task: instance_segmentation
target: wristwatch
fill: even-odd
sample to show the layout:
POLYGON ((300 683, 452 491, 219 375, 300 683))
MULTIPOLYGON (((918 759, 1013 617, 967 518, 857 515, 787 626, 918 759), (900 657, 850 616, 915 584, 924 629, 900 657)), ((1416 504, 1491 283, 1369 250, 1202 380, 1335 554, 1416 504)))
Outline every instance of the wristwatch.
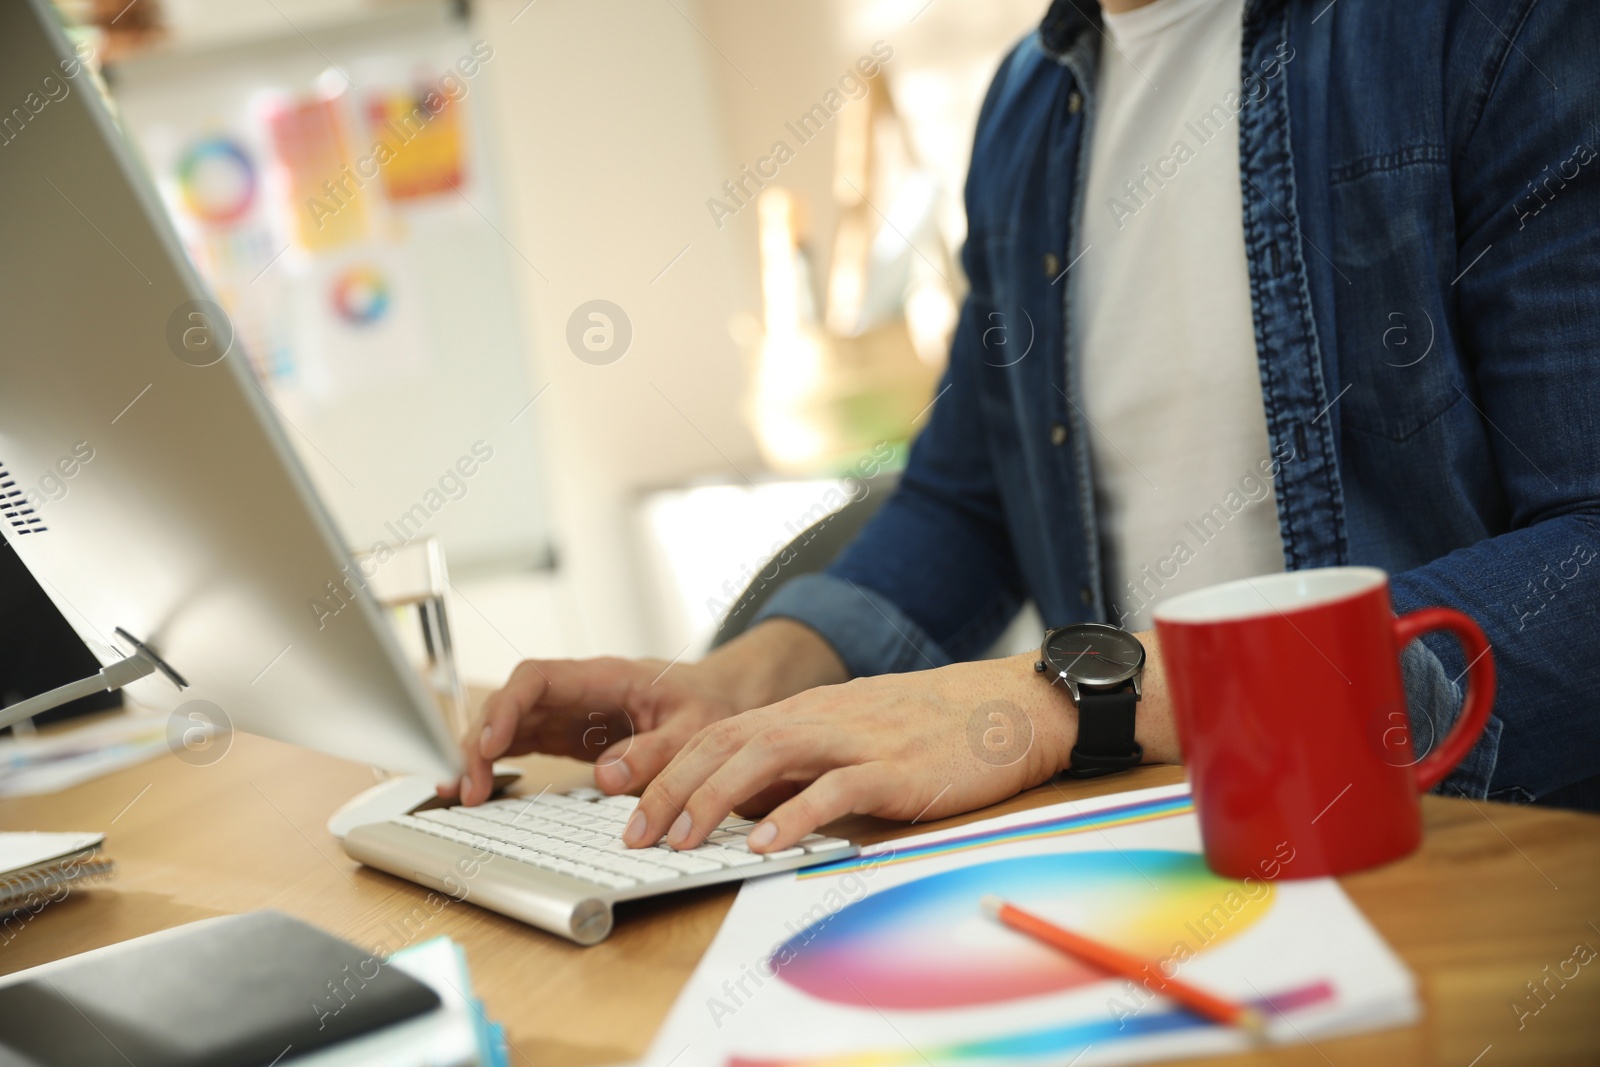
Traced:
POLYGON ((1135 740, 1135 708, 1142 695, 1142 675, 1146 658, 1144 646, 1129 632, 1104 623, 1078 623, 1050 630, 1045 636, 1035 670, 1066 689, 1079 711, 1078 737, 1065 773, 1074 777, 1095 777, 1128 769, 1142 762, 1142 748, 1135 740))

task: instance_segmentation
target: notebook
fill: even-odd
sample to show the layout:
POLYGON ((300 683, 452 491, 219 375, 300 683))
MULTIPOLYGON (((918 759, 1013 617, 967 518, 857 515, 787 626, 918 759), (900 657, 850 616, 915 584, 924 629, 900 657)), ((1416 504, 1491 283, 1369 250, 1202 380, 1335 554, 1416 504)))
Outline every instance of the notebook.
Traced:
POLYGON ((273 911, 204 920, 101 948, 0 979, 0 1065, 20 1067, 127 1067, 128 1063, 183 1067, 265 1067, 377 1031, 439 1008, 442 999, 431 987, 371 954, 300 921, 273 911))
POLYGON ((47 901, 62 898, 73 883, 107 880, 115 872, 114 864, 100 854, 105 835, 97 833, 0 832, 0 916, 22 909, 37 911, 47 901))

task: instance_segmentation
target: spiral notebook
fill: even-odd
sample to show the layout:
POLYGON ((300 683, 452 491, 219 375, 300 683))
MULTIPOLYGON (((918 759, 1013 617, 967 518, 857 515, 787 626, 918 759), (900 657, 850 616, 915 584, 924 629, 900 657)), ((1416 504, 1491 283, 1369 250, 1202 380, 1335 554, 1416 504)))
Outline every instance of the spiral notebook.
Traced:
POLYGON ((115 864, 101 853, 105 834, 84 832, 0 832, 0 916, 24 908, 35 909, 40 901, 61 898, 73 884, 108 880, 115 872, 115 864))

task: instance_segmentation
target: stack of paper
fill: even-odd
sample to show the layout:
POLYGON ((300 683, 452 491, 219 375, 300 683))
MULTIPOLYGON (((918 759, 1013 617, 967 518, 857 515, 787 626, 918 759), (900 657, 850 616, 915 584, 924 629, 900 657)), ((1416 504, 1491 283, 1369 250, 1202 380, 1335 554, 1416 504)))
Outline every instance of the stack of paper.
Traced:
POLYGON ((386 962, 435 989, 442 1003, 439 1009, 386 1029, 294 1060, 296 1067, 505 1067, 508 1063, 503 1027, 487 1019, 480 1001, 475 999, 462 948, 444 936, 395 952, 386 962))
POLYGON ((0 916, 23 910, 35 913, 46 903, 63 898, 75 883, 106 880, 114 873, 115 865, 100 854, 104 835, 99 833, 0 832, 0 916))
POLYGON ((159 756, 168 750, 167 717, 158 715, 126 714, 41 735, 0 737, 0 796, 27 796, 53 793, 159 756))
POLYGON ((1285 1044, 1414 1021, 1419 1011, 1414 979, 1331 878, 1294 880, 1298 842, 1286 839, 1261 857, 1255 876, 1237 881, 1218 877, 1206 867, 1191 796, 1183 785, 1068 803, 870 847, 857 857, 745 883, 726 921, 679 1000, 645 1062, 655 1067, 689 1063, 735 1067, 896 1067, 1126 1063, 1246 1050, 1252 1039, 1236 1029, 1213 1024, 1139 982, 1113 977, 984 916, 979 903, 991 893, 1055 923, 1131 952, 1172 977, 1258 1009, 1267 1020, 1266 1041, 1285 1044))

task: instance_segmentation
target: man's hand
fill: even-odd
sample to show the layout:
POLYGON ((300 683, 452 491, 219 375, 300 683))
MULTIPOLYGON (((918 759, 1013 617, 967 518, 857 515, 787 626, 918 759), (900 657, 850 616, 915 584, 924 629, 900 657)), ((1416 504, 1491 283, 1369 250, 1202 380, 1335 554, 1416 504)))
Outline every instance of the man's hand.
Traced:
MULTIPOLYGON (((703 727, 650 784, 623 835, 624 843, 638 848, 665 839, 674 848, 696 848, 725 816, 784 782, 800 791, 771 811, 748 838, 754 852, 784 850, 821 825, 852 812, 905 820, 934 819, 992 804, 1045 781, 1068 765, 1077 730, 1077 711, 1066 692, 1035 673, 1031 654, 919 672, 862 679, 813 690, 703 727)), ((1137 731, 1148 762, 1177 761, 1177 752, 1153 635, 1146 635, 1149 654, 1137 731)))
POLYGON ((815 685, 842 680, 845 671, 835 652, 813 630, 789 620, 773 619, 758 625, 695 664, 672 664, 657 660, 598 659, 526 661, 518 665, 506 685, 486 699, 482 717, 462 741, 466 770, 457 788, 441 787, 441 795, 459 794, 462 804, 482 804, 492 792, 492 761, 536 751, 594 761, 597 785, 609 794, 643 788, 693 735, 708 725, 815 685))

